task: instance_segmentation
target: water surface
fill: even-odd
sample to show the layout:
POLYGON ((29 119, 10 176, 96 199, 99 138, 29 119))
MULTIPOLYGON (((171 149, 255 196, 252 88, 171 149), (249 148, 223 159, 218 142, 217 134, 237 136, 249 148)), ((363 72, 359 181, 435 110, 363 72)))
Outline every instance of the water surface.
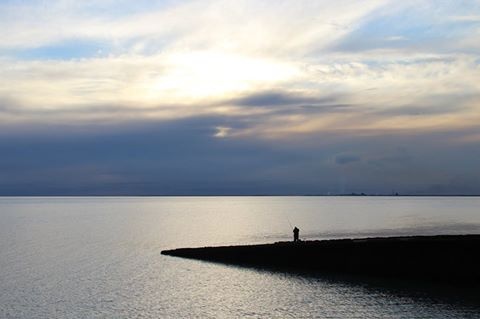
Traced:
POLYGON ((280 273, 177 258, 160 255, 160 250, 177 247, 270 242, 291 239, 290 223, 301 228, 300 238, 307 239, 376 236, 480 233, 480 198, 472 197, 186 197, 85 198, 0 198, 0 318, 180 318, 184 317, 221 318, 235 317, 320 318, 480 318, 480 303, 472 292, 434 287, 419 287, 414 284, 352 278, 338 278, 280 273))

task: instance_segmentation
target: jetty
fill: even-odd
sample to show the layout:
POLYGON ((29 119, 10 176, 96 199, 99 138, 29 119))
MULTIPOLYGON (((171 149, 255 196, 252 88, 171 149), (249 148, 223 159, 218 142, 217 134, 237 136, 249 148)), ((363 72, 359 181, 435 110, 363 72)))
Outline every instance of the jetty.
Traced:
POLYGON ((439 236, 423 236, 347 239, 323 240, 292 242, 279 242, 268 244, 191 248, 184 248, 161 251, 165 255, 251 267, 257 267, 285 271, 307 271, 321 274, 331 273, 390 277, 474 285, 480 285, 480 235, 443 235, 439 236))

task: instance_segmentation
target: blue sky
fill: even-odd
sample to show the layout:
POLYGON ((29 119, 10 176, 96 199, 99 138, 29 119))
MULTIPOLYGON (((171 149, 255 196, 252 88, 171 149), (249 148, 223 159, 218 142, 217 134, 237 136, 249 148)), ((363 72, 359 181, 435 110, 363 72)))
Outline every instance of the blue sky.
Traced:
POLYGON ((0 1, 0 195, 253 194, 318 194, 360 192, 383 194, 394 191, 411 194, 480 194, 480 170, 475 166, 480 154, 480 1, 348 1, 266 1, 240 0, 166 1, 60 1, 0 1))

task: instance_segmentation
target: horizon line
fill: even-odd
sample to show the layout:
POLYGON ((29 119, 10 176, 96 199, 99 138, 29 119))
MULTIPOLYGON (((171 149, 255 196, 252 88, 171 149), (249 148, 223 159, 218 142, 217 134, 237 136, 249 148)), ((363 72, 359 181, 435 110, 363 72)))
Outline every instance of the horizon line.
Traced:
POLYGON ((144 194, 136 195, 94 194, 82 194, 60 195, 62 194, 54 195, 26 195, 22 194, 14 195, 0 195, 0 198, 15 197, 480 197, 480 194, 333 194, 329 195, 325 194, 285 194, 281 195, 277 194, 201 194, 203 195, 195 194, 144 194))

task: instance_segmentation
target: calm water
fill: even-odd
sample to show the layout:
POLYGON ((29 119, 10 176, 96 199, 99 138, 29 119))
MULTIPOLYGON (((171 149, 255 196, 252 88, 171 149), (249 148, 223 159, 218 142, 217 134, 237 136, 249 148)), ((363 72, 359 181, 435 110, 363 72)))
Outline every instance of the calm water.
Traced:
POLYGON ((234 317, 271 318, 480 318, 480 300, 471 292, 444 290, 433 287, 419 287, 406 283, 388 283, 372 280, 320 277, 279 273, 176 258, 160 255, 161 250, 174 247, 267 242, 291 239, 289 221, 301 229, 300 237, 304 239, 371 236, 376 235, 480 233, 480 198, 332 197, 148 197, 144 198, 0 198, 0 318, 229 318, 234 317))

